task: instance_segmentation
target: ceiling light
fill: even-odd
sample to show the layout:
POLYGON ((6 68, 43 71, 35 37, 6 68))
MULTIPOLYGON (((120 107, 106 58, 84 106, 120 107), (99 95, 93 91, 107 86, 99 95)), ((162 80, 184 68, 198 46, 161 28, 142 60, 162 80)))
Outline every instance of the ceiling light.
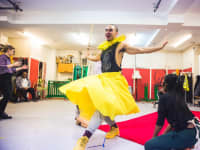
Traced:
POLYGON ((145 46, 147 46, 145 47, 149 46, 154 39, 158 34, 160 31, 160 29, 157 29, 153 34, 146 44, 145 46))
POLYGON ((87 33, 81 32, 79 33, 72 33, 72 36, 76 42, 81 44, 82 45, 88 45, 89 41, 89 35, 87 33))
POLYGON ((45 44, 45 42, 31 33, 29 32, 24 32, 23 35, 29 38, 30 41, 32 45, 36 45, 40 46, 45 44))
POLYGON ((136 33, 131 33, 133 34, 128 34, 127 37, 127 43, 131 46, 140 45, 143 40, 141 39, 143 39, 143 35, 141 34, 137 34, 136 36, 136 33))
POLYGON ((192 36, 192 34, 189 34, 184 36, 174 44, 173 47, 175 47, 175 48, 182 44, 186 41, 190 39, 192 36))

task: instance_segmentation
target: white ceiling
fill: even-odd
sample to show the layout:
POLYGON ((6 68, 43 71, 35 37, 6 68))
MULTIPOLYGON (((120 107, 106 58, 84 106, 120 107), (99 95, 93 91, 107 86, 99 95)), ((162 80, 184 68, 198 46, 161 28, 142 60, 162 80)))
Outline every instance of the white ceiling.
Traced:
MULTIPOLYGON (((0 10, 0 32, 9 37, 10 38, 25 38, 18 33, 21 32, 28 31, 45 41, 47 46, 57 49, 83 50, 87 48, 87 45, 81 45, 81 42, 74 40, 72 34, 76 34, 85 33, 91 35, 91 43, 93 47, 95 47, 104 40, 104 27, 108 24, 117 24, 119 28, 120 34, 124 34, 128 35, 134 33, 138 37, 143 37, 137 41, 140 43, 133 43, 137 46, 146 46, 149 42, 151 47, 160 44, 167 39, 169 42, 167 49, 172 51, 183 50, 195 43, 200 43, 200 21, 199 17, 200 13, 200 0, 162 0, 156 13, 153 13, 153 3, 157 3, 158 0, 102 0, 56 0, 18 0, 20 6, 23 10, 23 12, 16 12, 12 10, 7 11, 3 10, 0 10), (192 33, 192 38, 177 48, 170 46, 186 33, 192 33), (157 35, 153 38, 154 34, 159 31, 157 35)), ((0 6, 6 6, 9 4, 4 0, 0 0, 0 6)))

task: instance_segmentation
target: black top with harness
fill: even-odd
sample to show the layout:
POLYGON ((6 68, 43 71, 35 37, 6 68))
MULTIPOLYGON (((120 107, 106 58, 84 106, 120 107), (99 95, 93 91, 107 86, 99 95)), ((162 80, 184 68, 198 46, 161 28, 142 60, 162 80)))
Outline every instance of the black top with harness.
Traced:
MULTIPOLYGON (((116 51, 117 45, 118 47, 119 42, 118 42, 114 44, 102 52, 101 57, 101 61, 102 65, 101 68, 102 72, 117 72, 121 71, 121 65, 120 67, 117 65, 115 57, 116 51)), ((121 51, 125 51, 123 50, 125 49, 121 50, 121 51)))

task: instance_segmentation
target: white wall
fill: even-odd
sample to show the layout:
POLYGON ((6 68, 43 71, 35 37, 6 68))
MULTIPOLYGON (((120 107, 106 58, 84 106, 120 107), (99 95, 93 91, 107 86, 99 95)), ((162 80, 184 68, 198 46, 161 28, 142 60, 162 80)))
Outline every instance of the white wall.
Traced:
POLYGON ((192 47, 186 50, 182 55, 183 55, 182 57, 183 69, 192 67, 193 79, 193 87, 195 86, 196 80, 196 75, 200 75, 200 47, 198 46, 192 46, 192 47))
POLYGON ((194 76, 199 75, 200 75, 200 63, 199 65, 200 59, 199 61, 200 57, 199 59, 200 51, 200 47, 196 46, 193 46, 191 47, 185 51, 184 52, 182 55, 182 59, 183 69, 187 68, 191 68, 192 66, 192 71, 194 75, 194 76))
POLYGON ((195 46, 194 48, 193 46, 194 58, 193 65, 193 69, 194 71, 193 72, 195 76, 198 75, 200 75, 199 73, 200 71, 200 67, 199 69, 200 65, 199 62, 200 48, 199 46, 195 46))
POLYGON ((2 33, 0 33, 0 43, 3 44, 8 44, 8 37, 6 36, 2 33))
POLYGON ((199 69, 198 73, 200 76, 200 55, 198 55, 198 71, 199 69))
POLYGON ((28 40, 26 39, 20 38, 22 39, 16 38, 10 38, 9 37, 8 42, 15 47, 15 52, 16 50, 15 55, 15 57, 30 57, 31 50, 31 46, 28 40))
POLYGON ((192 47, 188 49, 182 53, 182 66, 183 64, 182 69, 190 68, 193 67, 194 59, 194 52, 193 47, 192 47))
POLYGON ((47 56, 45 60, 47 66, 45 67, 47 67, 46 70, 46 81, 51 80, 56 80, 56 71, 57 73, 56 66, 56 50, 52 49, 46 49, 47 54, 46 52, 46 54, 47 56))
MULTIPOLYGON (((172 53, 166 52, 168 53, 160 52, 156 52, 158 53, 146 54, 137 54, 136 57, 136 67, 139 68, 147 68, 162 69, 164 68, 169 69, 173 69, 182 68, 182 57, 181 53, 172 53)), ((125 54, 123 58, 122 64, 122 68, 134 68, 135 64, 135 55, 131 55, 125 54)))

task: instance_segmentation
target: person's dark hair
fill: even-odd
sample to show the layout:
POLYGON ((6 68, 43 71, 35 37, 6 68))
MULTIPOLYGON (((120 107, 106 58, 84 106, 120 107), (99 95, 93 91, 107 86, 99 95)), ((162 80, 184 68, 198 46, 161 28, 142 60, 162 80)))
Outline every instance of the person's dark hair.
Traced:
POLYGON ((115 27, 117 33, 119 31, 117 25, 113 24, 109 24, 115 27))
POLYGON ((5 53, 9 50, 15 49, 13 46, 9 45, 5 45, 3 48, 3 52, 5 53))
POLYGON ((183 95, 184 93, 183 85, 184 81, 184 78, 181 78, 181 77, 174 74, 169 74, 165 76, 164 83, 163 83, 166 87, 166 91, 171 92, 172 92, 172 91, 177 93, 178 94, 183 95))
POLYGON ((167 91, 170 92, 168 91, 172 91, 176 90, 176 88, 177 84, 176 84, 178 77, 174 74, 168 74, 167 76, 166 74, 163 85, 165 86, 167 91))
POLYGON ((0 44, 0 51, 3 51, 4 45, 2 44, 0 44))
POLYGON ((181 78, 181 76, 178 76, 174 74, 168 74, 170 75, 166 75, 164 80, 164 84, 166 87, 166 91, 169 93, 171 93, 175 95, 176 96, 176 100, 175 105, 176 109, 180 111, 186 111, 187 108, 188 110, 187 104, 186 104, 184 96, 185 96, 184 87, 183 89, 184 78, 181 78))

